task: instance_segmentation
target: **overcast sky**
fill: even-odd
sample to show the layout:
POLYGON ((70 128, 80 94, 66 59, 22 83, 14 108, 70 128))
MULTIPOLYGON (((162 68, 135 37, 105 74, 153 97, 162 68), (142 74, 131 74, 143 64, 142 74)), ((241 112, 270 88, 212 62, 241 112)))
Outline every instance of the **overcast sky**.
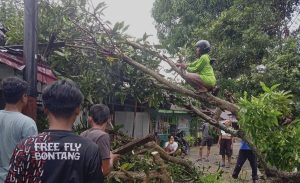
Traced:
POLYGON ((155 0, 92 0, 95 6, 100 2, 106 2, 107 7, 104 11, 105 18, 114 24, 115 22, 119 22, 124 21, 126 25, 130 25, 127 33, 135 37, 141 38, 145 32, 154 36, 149 38, 150 43, 158 43, 156 35, 156 31, 154 25, 154 20, 151 15, 152 6, 155 0))
MULTIPOLYGON (((151 11, 153 4, 155 0, 92 0, 95 6, 100 2, 106 2, 107 7, 104 11, 105 18, 113 23, 118 22, 124 21, 126 25, 130 26, 127 33, 135 37, 140 38, 146 33, 154 36, 149 37, 148 40, 151 43, 158 44, 159 42, 156 35, 156 30, 154 24, 154 20, 151 15, 151 11)), ((170 69, 170 66, 165 62, 160 62, 160 73, 164 75, 168 78, 174 79, 178 82, 182 80, 180 76, 176 77, 173 73, 167 73, 164 71, 170 69)))

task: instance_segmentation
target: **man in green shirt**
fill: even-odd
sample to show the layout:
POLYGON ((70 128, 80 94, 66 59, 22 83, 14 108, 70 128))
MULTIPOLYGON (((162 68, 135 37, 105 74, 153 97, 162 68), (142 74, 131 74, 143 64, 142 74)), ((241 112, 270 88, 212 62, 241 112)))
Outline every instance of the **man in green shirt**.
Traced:
POLYGON ((216 80, 212 66, 210 64, 210 58, 208 54, 210 50, 210 45, 208 41, 206 40, 199 40, 196 44, 196 55, 198 59, 195 61, 189 64, 176 64, 176 66, 180 67, 185 70, 187 70, 187 72, 183 73, 182 76, 185 80, 195 88, 196 88, 197 92, 206 92, 213 89, 216 84, 216 80))

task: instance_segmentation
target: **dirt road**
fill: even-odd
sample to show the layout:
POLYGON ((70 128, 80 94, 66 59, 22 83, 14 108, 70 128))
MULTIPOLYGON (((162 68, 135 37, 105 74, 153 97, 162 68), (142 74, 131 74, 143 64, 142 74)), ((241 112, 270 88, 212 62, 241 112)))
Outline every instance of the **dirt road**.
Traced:
MULTIPOLYGON (((219 149, 217 145, 213 145, 211 148, 211 154, 210 152, 209 162, 204 161, 196 161, 199 157, 199 147, 192 147, 190 153, 186 158, 191 160, 192 161, 198 166, 202 168, 204 166, 204 170, 213 173, 220 169, 224 172, 222 175, 222 179, 224 183, 228 182, 232 182, 233 180, 231 177, 231 175, 235 166, 240 146, 240 142, 238 141, 233 145, 233 149, 232 164, 231 162, 230 168, 220 167, 221 157, 219 154, 219 149)), ((252 182, 251 171, 252 173, 250 165, 248 161, 246 161, 239 175, 239 182, 252 182)), ((203 151, 203 155, 206 155, 206 146, 203 151)), ((227 164, 227 159, 226 162, 227 164)))

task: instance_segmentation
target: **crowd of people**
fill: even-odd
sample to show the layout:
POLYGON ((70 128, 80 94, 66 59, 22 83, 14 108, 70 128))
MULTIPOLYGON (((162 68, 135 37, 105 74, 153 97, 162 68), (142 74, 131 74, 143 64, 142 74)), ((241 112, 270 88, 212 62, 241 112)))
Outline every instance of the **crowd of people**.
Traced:
MULTIPOLYGON (((72 182, 76 183, 87 182, 104 182, 104 177, 111 172, 114 163, 120 155, 112 154, 110 150, 110 137, 105 131, 106 127, 110 122, 110 112, 108 107, 102 104, 97 104, 90 107, 87 121, 89 122, 91 128, 77 135, 71 130, 77 117, 80 113, 80 107, 83 101, 83 96, 80 90, 74 82, 69 80, 59 80, 48 86, 42 91, 42 101, 44 109, 50 128, 39 134, 37 128, 35 121, 21 113, 26 106, 28 99, 27 93, 28 87, 28 83, 17 77, 9 77, 2 80, 2 92, 5 102, 5 109, 0 111, 0 183, 27 182, 72 182)), ((195 88, 197 93, 211 91, 215 88, 216 81, 215 77, 208 53, 210 50, 210 45, 208 41, 204 40, 199 40, 196 44, 196 52, 197 60, 190 64, 177 64, 181 69, 183 78, 191 85, 195 88)), ((256 158, 248 145, 243 141, 233 173, 232 177, 237 178, 244 162, 248 159, 252 168, 252 177, 254 181, 257 180, 257 167, 256 158)), ((221 167, 229 167, 231 163, 231 158, 233 146, 233 137, 224 131, 220 131, 218 144, 222 158, 221 163, 221 167)), ((207 122, 202 127, 202 139, 199 152, 199 161, 203 161, 209 162, 210 150, 213 143, 210 126, 207 122), (202 150, 207 145, 207 152, 204 158, 202 156, 202 150)), ((171 135, 164 146, 165 151, 170 155, 175 156, 181 151, 178 144, 171 135)), ((230 127, 231 121, 225 121, 225 126, 230 127)))
MULTIPOLYGON (((241 141, 240 149, 238 155, 236 164, 232 173, 232 177, 233 179, 237 179, 240 172, 246 160, 248 160, 250 164, 252 171, 252 179, 254 183, 258 180, 257 161, 255 154, 253 152, 247 143, 243 141, 241 141)), ((218 130, 218 135, 219 133, 217 145, 219 148, 219 153, 221 157, 221 160, 220 167, 230 168, 232 158, 234 138, 232 135, 222 130, 218 130), (226 161, 226 156, 227 158, 227 164, 226 161)), ((213 138, 211 133, 210 132, 213 128, 208 124, 210 123, 205 122, 202 126, 201 130, 202 132, 202 137, 200 146, 199 151, 199 159, 196 161, 204 161, 209 162, 209 160, 210 150, 213 143, 213 138), (207 153, 205 158, 202 157, 202 153, 203 149, 206 145, 207 147, 207 153)), ((232 123, 230 120, 226 120, 222 122, 226 127, 227 128, 232 128, 232 123)))
POLYGON ((118 155, 110 153, 110 141, 109 136, 105 131, 106 126, 110 121, 110 112, 108 107, 102 104, 96 104, 91 107, 89 112, 88 121, 92 128, 85 131, 79 136, 72 131, 72 126, 80 112, 80 107, 83 101, 83 95, 75 83, 69 80, 60 80, 48 86, 43 90, 42 97, 43 106, 49 123, 49 128, 38 134, 36 123, 30 118, 22 114, 22 111, 26 106, 28 98, 27 96, 28 84, 20 78, 14 77, 9 77, 2 80, 2 92, 6 104, 4 110, 0 110, 0 183, 4 182, 8 183, 23 182, 72 182, 76 183, 91 182, 99 183, 104 182, 104 177, 108 175, 113 167, 113 163, 118 159, 118 155))

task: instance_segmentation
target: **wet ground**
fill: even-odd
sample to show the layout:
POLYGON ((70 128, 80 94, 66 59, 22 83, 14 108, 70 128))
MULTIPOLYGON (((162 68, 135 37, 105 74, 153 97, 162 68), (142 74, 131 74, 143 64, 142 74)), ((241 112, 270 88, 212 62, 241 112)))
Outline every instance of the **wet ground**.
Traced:
MULTIPOLYGON (((211 151, 208 163, 206 160, 199 161, 196 160, 199 159, 199 147, 191 147, 191 150, 189 155, 185 157, 185 158, 189 159, 195 163, 198 166, 202 168, 206 171, 212 173, 214 173, 218 171, 223 171, 221 180, 226 183, 227 182, 234 182, 234 181, 231 177, 231 175, 235 166, 238 155, 238 153, 240 146, 240 142, 238 141, 234 143, 233 148, 233 154, 231 164, 229 168, 224 167, 220 167, 221 161, 221 157, 219 154, 219 147, 216 145, 212 145, 211 150, 211 151)), ((239 175, 238 182, 244 183, 248 182, 252 182, 251 172, 252 172, 250 165, 248 161, 246 161, 239 175)), ((206 146, 203 150, 203 157, 207 156, 206 155, 206 146)), ((260 180, 260 182, 265 182, 261 180, 260 180)), ((227 164, 227 160, 226 158, 226 162, 227 164)), ((260 173, 259 171, 259 175, 260 177, 260 173)))

